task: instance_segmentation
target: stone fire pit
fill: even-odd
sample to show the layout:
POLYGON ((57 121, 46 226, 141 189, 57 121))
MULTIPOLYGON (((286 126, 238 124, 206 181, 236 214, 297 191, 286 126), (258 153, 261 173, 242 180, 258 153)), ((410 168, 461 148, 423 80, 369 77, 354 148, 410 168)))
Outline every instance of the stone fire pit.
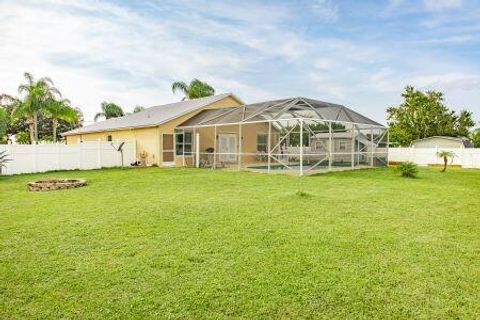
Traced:
POLYGON ((57 178, 53 179, 31 182, 28 183, 28 190, 36 192, 37 191, 43 191, 60 190, 65 189, 76 188, 81 187, 86 185, 86 180, 82 179, 60 179, 57 178))

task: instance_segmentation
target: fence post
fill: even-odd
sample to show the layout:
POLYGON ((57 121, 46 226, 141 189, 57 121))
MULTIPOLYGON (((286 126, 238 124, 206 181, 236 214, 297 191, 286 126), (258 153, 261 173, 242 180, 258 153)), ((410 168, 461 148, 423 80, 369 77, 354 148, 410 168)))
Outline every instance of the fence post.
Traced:
POLYGON ((56 170, 61 170, 60 163, 60 142, 59 144, 57 141, 55 150, 56 154, 56 170))
POLYGON ((82 150, 83 150, 82 146, 83 142, 80 142, 78 145, 78 156, 77 161, 78 159, 77 168, 80 169, 82 168, 82 150))
POLYGON ((14 148, 12 144, 7 144, 7 149, 6 147, 7 154, 10 160, 7 164, 6 173, 7 174, 13 174, 13 165, 14 161, 13 148, 14 148))
POLYGON ((33 172, 37 172, 37 144, 35 143, 33 143, 33 154, 32 158, 33 162, 33 172))
POLYGON ((463 147, 461 147, 459 163, 462 168, 464 167, 464 158, 465 158, 464 156, 465 148, 463 147))

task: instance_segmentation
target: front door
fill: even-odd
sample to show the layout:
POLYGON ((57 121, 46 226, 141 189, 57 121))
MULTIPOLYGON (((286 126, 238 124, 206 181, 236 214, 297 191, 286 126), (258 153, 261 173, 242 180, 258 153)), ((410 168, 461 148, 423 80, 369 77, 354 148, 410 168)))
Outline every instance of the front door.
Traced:
POLYGON ((219 134, 219 160, 223 162, 235 162, 237 158, 236 154, 233 154, 238 152, 237 147, 237 138, 236 134, 219 134))
POLYGON ((174 163, 174 154, 175 150, 174 145, 174 135, 172 134, 163 134, 162 137, 162 165, 166 166, 173 165, 174 163))

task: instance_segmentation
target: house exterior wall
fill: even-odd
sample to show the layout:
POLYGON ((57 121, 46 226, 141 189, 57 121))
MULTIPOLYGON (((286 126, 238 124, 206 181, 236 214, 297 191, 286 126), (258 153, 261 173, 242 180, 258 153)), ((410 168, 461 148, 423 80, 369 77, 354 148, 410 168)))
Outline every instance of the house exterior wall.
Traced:
POLYGON ((111 134, 113 142, 126 141, 134 141, 136 146, 136 151, 137 159, 140 159, 140 153, 145 152, 147 156, 146 161, 147 165, 158 164, 158 145, 159 141, 158 136, 158 127, 154 127, 152 128, 142 128, 132 129, 113 131, 90 133, 79 135, 66 136, 66 141, 68 145, 81 142, 100 141, 107 141, 107 137, 111 134))
POLYGON ((416 141, 412 142, 412 147, 419 148, 437 148, 435 147, 442 148, 462 148, 464 144, 460 141, 459 141, 437 137, 434 137, 434 138, 416 141))
MULTIPOLYGON (((352 149, 353 138, 344 138, 332 137, 332 153, 340 153, 333 156, 333 161, 338 162, 352 162, 352 150, 354 150, 354 152, 358 152, 360 143, 360 150, 362 150, 360 158, 356 157, 357 161, 359 160, 364 161, 364 154, 370 152, 372 147, 356 140, 354 145, 352 149), (344 145, 345 149, 341 150, 344 145), (347 153, 345 154, 340 154, 342 153, 347 153)), ((329 147, 329 138, 320 138, 316 137, 311 139, 311 149, 313 153, 319 152, 323 152, 328 153, 329 147)))
MULTIPOLYGON (((353 143, 351 138, 336 138, 332 137, 332 149, 334 153, 339 153, 346 152, 348 153, 352 151, 352 143, 353 143), (345 149, 341 150, 342 147, 345 147, 345 149)), ((329 148, 329 138, 312 138, 311 141, 312 147, 312 151, 319 152, 328 152, 329 148)), ((355 142, 355 150, 358 150, 357 145, 355 142)))
MULTIPOLYGON (((260 162, 256 154, 260 154, 257 150, 257 134, 268 134, 268 123, 252 123, 250 124, 242 124, 241 132, 243 137, 242 141, 241 150, 242 153, 248 153, 241 156, 242 164, 248 164, 260 162)), ((217 146, 215 147, 215 127, 199 127, 194 131, 200 135, 200 153, 205 153, 207 149, 212 148, 218 153, 218 138, 217 141, 217 146)), ((217 126, 217 136, 220 134, 234 134, 237 138, 237 147, 234 153, 238 153, 239 134, 240 130, 239 125, 229 125, 225 126, 217 126)), ((193 156, 185 156, 185 165, 193 165, 193 156)), ((180 166, 184 165, 182 156, 177 156, 175 165, 180 166)), ((274 138, 275 136, 272 127, 272 146, 274 146, 274 138)), ((195 153, 195 148, 193 147, 192 153, 195 153)), ((193 136, 192 140, 196 140, 193 136)))
POLYGON ((147 153, 146 161, 147 165, 162 165, 162 134, 173 134, 176 127, 201 111, 205 109, 209 109, 238 106, 242 103, 231 96, 225 98, 184 115, 171 120, 160 125, 146 128, 137 128, 109 131, 98 132, 66 136, 66 140, 67 144, 74 144, 83 141, 107 141, 107 137, 111 134, 113 142, 118 141, 125 141, 130 140, 135 141, 136 147, 137 159, 140 159, 140 155, 143 151, 147 153))

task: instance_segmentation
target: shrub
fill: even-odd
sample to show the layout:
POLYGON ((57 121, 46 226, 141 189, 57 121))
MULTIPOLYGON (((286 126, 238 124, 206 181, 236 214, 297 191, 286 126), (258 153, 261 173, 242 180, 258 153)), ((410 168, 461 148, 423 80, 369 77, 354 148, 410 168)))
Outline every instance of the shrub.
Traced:
POLYGON ((411 162, 405 162, 398 165, 397 170, 401 175, 402 177, 415 178, 418 174, 418 167, 415 163, 411 162))

